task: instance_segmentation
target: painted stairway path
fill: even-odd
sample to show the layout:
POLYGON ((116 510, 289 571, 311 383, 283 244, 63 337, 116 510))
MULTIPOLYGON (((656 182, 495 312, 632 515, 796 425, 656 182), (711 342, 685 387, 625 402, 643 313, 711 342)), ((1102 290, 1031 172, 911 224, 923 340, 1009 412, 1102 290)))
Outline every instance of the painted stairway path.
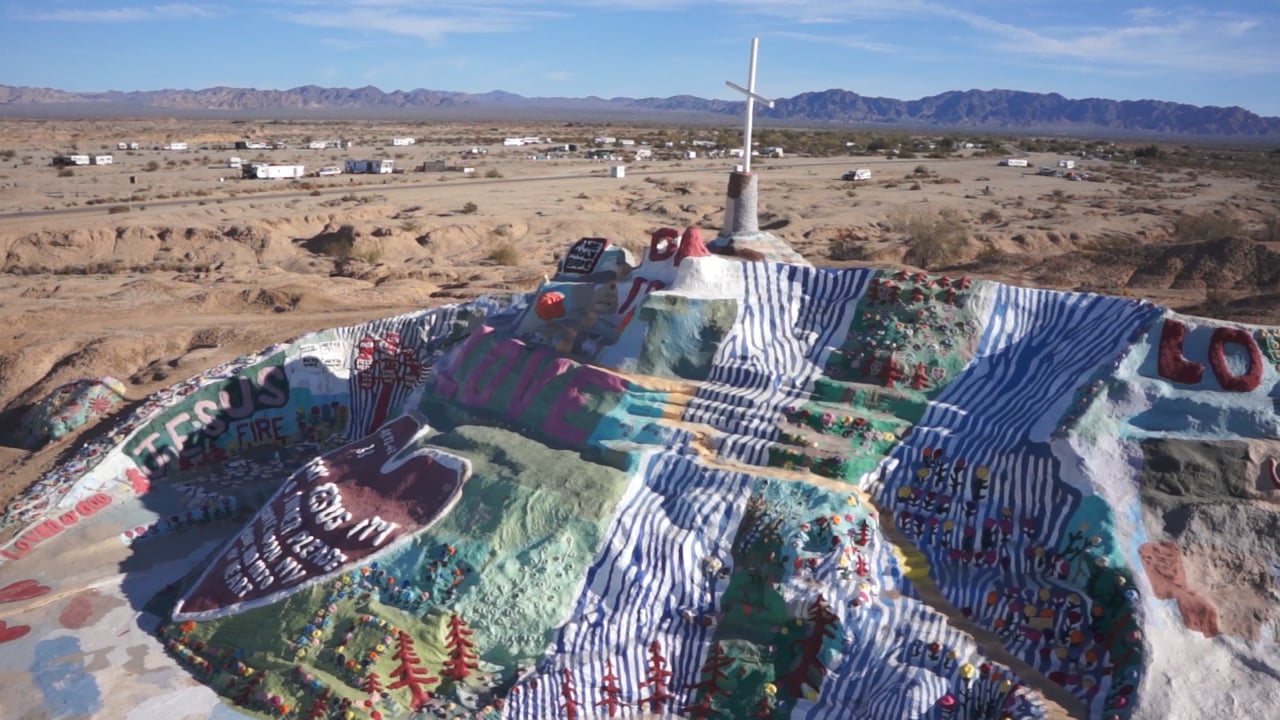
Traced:
POLYGON ((964 278, 893 270, 832 270, 727 258, 707 252, 695 231, 660 231, 639 261, 602 238, 577 242, 552 281, 530 295, 491 298, 303 336, 165 389, 6 509, 2 525, 14 531, 0 551, 0 677, 34 691, 0 694, 0 717, 14 717, 566 718, 611 717, 911 718, 1182 717, 1198 712, 1265 716, 1275 699, 1274 583, 1222 585, 1221 577, 1263 577, 1280 562, 1272 537, 1280 491, 1273 479, 1280 331, 1187 318, 1136 300, 1016 288, 964 278), (437 500, 404 509, 405 492, 437 500))

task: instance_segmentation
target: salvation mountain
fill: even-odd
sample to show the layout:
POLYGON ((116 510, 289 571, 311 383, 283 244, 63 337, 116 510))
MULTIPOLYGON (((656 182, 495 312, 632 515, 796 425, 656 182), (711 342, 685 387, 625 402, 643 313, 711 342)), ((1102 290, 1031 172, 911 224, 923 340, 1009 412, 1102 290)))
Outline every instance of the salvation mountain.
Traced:
MULTIPOLYGON (((644 117, 653 121, 679 113, 684 119, 741 116, 743 103, 684 95, 662 98, 602 98, 526 97, 501 91, 479 94, 421 89, 386 92, 371 86, 352 89, 310 85, 284 90, 218 87, 196 90, 73 92, 51 89, 0 85, 0 116, 57 116, 142 114, 257 114, 271 112, 292 115, 424 114, 478 118, 520 115, 581 119, 584 115, 644 117)), ((774 108, 759 108, 759 117, 786 123, 836 125, 881 124, 959 128, 1020 130, 1054 129, 1081 132, 1108 132, 1250 137, 1280 136, 1280 117, 1264 117, 1239 107, 1198 106, 1153 100, 1121 101, 1096 98, 1070 99, 1058 94, 1000 90, 951 91, 915 100, 863 96, 847 90, 832 89, 776 100, 774 108)))

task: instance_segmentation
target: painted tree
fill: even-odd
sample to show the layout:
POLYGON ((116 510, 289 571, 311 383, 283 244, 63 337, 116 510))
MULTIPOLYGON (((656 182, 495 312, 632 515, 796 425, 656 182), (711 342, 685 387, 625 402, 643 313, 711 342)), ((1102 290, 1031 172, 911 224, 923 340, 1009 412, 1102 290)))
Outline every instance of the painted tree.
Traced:
POLYGON ((465 679, 471 671, 477 669, 477 655, 474 651, 474 644, 470 637, 474 634, 457 613, 451 615, 446 633, 446 649, 449 656, 441 670, 442 676, 459 682, 465 679))
POLYGON ((819 595, 809 610, 808 616, 810 631, 806 636, 794 642, 792 646, 799 646, 799 658, 794 668, 779 679, 790 695, 796 698, 802 697, 804 686, 808 685, 816 690, 820 687, 828 671, 821 659, 821 652, 825 642, 836 637, 838 618, 828 607, 822 594, 819 595))
POLYGON ((407 687, 411 696, 410 707, 416 711, 426 704, 432 696, 425 686, 438 682, 439 678, 431 676, 414 650, 414 640, 408 633, 402 630, 397 637, 397 650, 393 656, 400 664, 389 674, 397 680, 386 687, 391 690, 407 687))
POLYGON ((365 692, 371 695, 380 694, 383 689, 383 685, 377 672, 370 672, 362 684, 361 689, 365 692))
POLYGON ((684 708, 685 713, 695 718, 707 718, 721 714, 713 707, 714 699, 726 697, 730 694, 723 686, 728 677, 725 669, 734 663, 734 658, 725 653, 721 644, 717 642, 712 647, 702 669, 702 679, 690 687, 699 693, 699 702, 684 708))
POLYGON ((265 672, 258 672, 248 679, 233 698, 233 702, 242 706, 248 706, 252 700, 254 693, 263 682, 265 678, 265 672))
POLYGON ((755 706, 751 717, 763 720, 768 720, 772 717, 775 709, 773 693, 766 691, 762 693, 760 699, 755 706))
POLYGON ((562 672, 562 679, 560 688, 561 696, 563 701, 560 706, 564 713, 565 720, 576 720, 579 703, 576 697, 576 691, 573 686, 571 673, 568 668, 564 668, 562 672))
POLYGON ((330 705, 330 692, 328 688, 324 688, 320 694, 314 698, 307 711, 306 720, 326 720, 329 716, 331 708, 330 705))
POLYGON ((604 697, 594 705, 598 707, 604 707, 608 717, 615 717, 620 709, 627 704, 621 700, 621 690, 617 683, 618 679, 614 672, 610 659, 606 663, 606 672, 602 679, 600 690, 604 697))
POLYGON ((860 523, 855 541, 858 546, 864 547, 869 543, 870 537, 870 532, 869 523, 865 518, 860 523))
POLYGON ((668 684, 672 674, 667 668, 667 660, 661 653, 661 645, 656 639, 650 644, 646 678, 642 684, 648 688, 649 695, 639 700, 639 704, 643 705, 647 704, 651 713, 660 714, 673 697, 668 684))

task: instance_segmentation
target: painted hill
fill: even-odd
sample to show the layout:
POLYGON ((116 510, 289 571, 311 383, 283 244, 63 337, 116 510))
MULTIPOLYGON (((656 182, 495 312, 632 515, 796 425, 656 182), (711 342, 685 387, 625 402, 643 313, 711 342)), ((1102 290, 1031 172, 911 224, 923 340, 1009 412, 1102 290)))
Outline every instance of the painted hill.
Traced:
MULTIPOLYGON (((1204 107, 1152 100, 1120 101, 1095 98, 1069 99, 1060 95, 995 89, 954 91, 914 100, 863 96, 847 90, 831 89, 777 100, 773 108, 759 108, 760 116, 781 121, 827 124, 885 124, 964 128, 1033 130, 1044 129, 1223 136, 1280 136, 1280 118, 1262 117, 1239 107, 1204 107)), ((450 117, 466 116, 489 118, 496 112, 555 115, 581 119, 583 113, 646 113, 741 117, 744 103, 685 95, 662 98, 568 98, 526 97, 501 91, 479 94, 419 89, 385 92, 375 87, 331 88, 310 85, 284 90, 219 87, 196 90, 119 91, 75 93, 52 89, 0 86, 0 113, 20 115, 61 106, 100 113, 209 112, 239 113, 268 111, 345 112, 379 112, 450 113, 450 117)))
POLYGON ((154 717, 176 708, 199 717, 330 718, 587 718, 655 716, 756 718, 1140 718, 1266 716, 1274 708, 1280 479, 1275 471, 1280 331, 1182 317, 1140 300, 1030 289, 908 271, 816 268, 713 254, 694 229, 658 231, 640 261, 602 238, 584 238, 567 251, 556 275, 532 294, 497 297, 311 334, 200 374, 158 394, 6 509, 1 523, 14 534, 0 551, 0 674, 35 691, 3 695, 4 716, 154 717))

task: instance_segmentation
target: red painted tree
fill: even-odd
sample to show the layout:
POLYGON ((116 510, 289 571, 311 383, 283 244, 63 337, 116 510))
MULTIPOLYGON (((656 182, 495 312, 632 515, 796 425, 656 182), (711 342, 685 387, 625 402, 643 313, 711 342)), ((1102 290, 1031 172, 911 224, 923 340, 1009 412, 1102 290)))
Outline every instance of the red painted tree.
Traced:
POLYGON ((702 680, 690 687, 699 693, 699 702, 684 708, 685 713, 695 718, 706 718, 720 715, 713 707, 713 703, 716 697, 727 697, 729 692, 721 686, 727 679, 726 668, 734 663, 734 659, 725 653, 720 643, 714 643, 702 669, 702 680))
POLYGON ((606 673, 603 677, 600 690, 604 697, 596 703, 596 707, 604 707, 608 717, 615 717, 619 709, 627 704, 620 700, 621 690, 617 683, 618 679, 613 670, 611 660, 606 662, 606 673))
POLYGON ((386 687, 390 690, 405 688, 409 690, 412 701, 410 705, 413 710, 417 711, 431 699, 432 695, 427 689, 427 685, 438 682, 439 678, 431 676, 414 650, 414 640, 406 631, 400 631, 397 640, 397 649, 393 657, 401 663, 390 674, 396 681, 386 687))
POLYGON ((888 388, 893 388, 895 384, 903 379, 903 373, 898 369, 896 360, 893 353, 890 353, 886 360, 883 374, 884 386, 888 388))
POLYGON ((756 705, 752 714, 752 718, 757 718, 761 720, 769 720, 773 715, 774 710, 773 697, 767 692, 762 694, 760 701, 756 705))
POLYGON ((858 546, 866 546, 869 542, 870 537, 868 520, 863 519, 860 524, 855 541, 858 546))
POLYGON ((855 571, 860 577, 864 577, 868 575, 869 571, 868 565, 864 557, 860 554, 858 554, 856 562, 855 571))
POLYGON ((808 616, 811 632, 803 638, 794 642, 792 646, 799 646, 800 656, 794 668, 778 679, 793 697, 802 697, 804 685, 808 685, 817 690, 821 685, 828 671, 821 659, 820 654, 825 640, 836 638, 838 617, 827 606, 824 598, 820 593, 808 612, 808 616))
POLYGON ((242 706, 248 706, 253 698, 254 691, 261 685, 265 678, 265 672, 258 672, 250 678, 233 698, 233 702, 242 706))
POLYGON ((328 688, 324 688, 320 694, 313 700, 307 711, 306 720, 325 720, 329 717, 330 709, 330 692, 328 688))
POLYGON ((374 695, 382 692, 383 686, 379 676, 376 672, 370 672, 363 682, 361 689, 365 692, 374 695))
POLYGON ((473 634, 458 614, 452 614, 449 620, 448 628, 446 632, 446 649, 449 655, 442 668, 442 676, 459 682, 465 679, 471 671, 477 669, 477 656, 474 650, 474 643, 470 638, 473 634))
POLYGON ((568 668, 564 668, 563 671, 561 685, 561 694, 563 701, 560 707, 564 712, 564 716, 566 720, 576 720, 579 703, 576 698, 576 691, 573 686, 571 673, 568 668))
POLYGON ((654 640, 649 647, 649 659, 647 665, 647 676, 642 684, 648 688, 649 694, 638 702, 642 705, 647 704, 651 713, 657 714, 663 712, 663 707, 670 702, 673 696, 669 689, 668 683, 672 674, 667 668, 667 659, 661 655, 660 643, 654 640))
POLYGON ((911 383, 911 388, 915 390, 925 390, 929 385, 930 381, 924 363, 917 363, 913 375, 911 383))

